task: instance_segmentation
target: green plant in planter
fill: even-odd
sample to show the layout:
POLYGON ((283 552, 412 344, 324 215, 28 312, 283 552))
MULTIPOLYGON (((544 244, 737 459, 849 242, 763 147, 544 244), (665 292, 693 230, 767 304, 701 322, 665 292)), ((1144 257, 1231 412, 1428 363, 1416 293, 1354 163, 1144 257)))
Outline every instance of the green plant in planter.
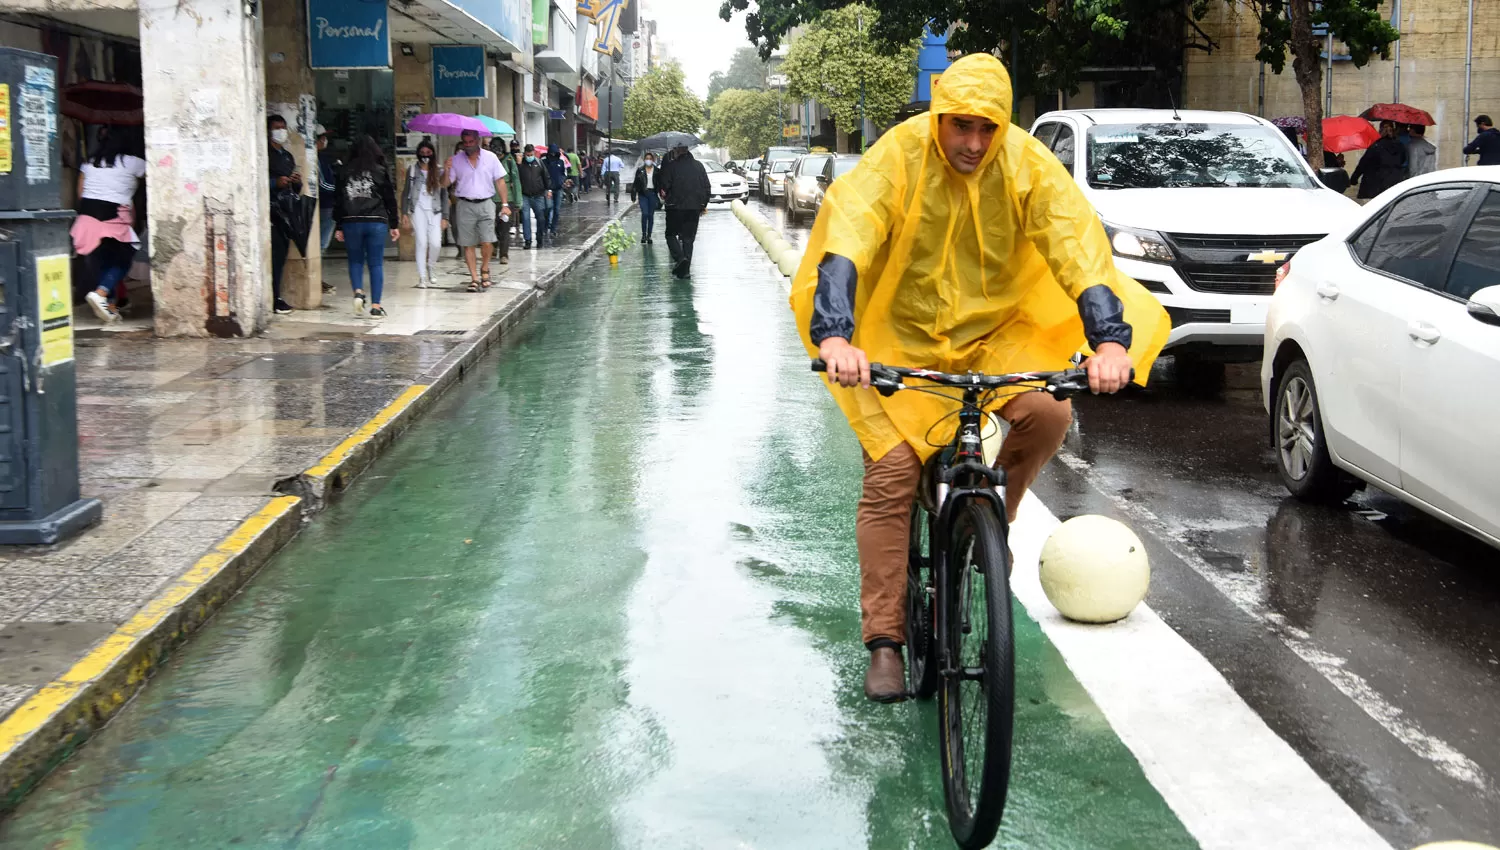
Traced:
POLYGON ((635 244, 635 238, 626 232, 619 222, 612 222, 606 229, 603 241, 603 249, 607 255, 617 255, 635 244))

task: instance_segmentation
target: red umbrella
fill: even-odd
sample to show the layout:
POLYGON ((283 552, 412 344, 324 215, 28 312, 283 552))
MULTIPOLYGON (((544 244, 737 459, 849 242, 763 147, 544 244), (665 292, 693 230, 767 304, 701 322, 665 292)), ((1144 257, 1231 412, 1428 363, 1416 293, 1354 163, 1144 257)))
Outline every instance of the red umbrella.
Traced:
POLYGON ((91 124, 143 126, 143 97, 141 89, 130 84, 101 81, 85 81, 64 87, 61 97, 61 111, 64 115, 91 124))
POLYGON ((1428 112, 1414 107, 1402 104, 1376 104, 1362 113, 1359 117, 1372 121, 1392 121, 1398 123, 1428 126, 1434 126, 1436 122, 1428 112))
POLYGON ((1367 149, 1380 138, 1380 133, 1368 120, 1354 116, 1335 116, 1323 119, 1323 146, 1325 150, 1336 153, 1367 149))

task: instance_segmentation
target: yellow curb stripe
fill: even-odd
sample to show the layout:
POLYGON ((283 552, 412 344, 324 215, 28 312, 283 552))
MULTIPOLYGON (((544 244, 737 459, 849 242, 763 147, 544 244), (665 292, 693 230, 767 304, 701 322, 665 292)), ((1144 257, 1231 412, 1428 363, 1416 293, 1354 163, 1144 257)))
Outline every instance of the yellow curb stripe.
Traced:
POLYGON ((325 477, 333 472, 335 468, 352 454, 356 447, 372 438, 387 424, 406 409, 420 396, 429 389, 429 385, 420 384, 410 386, 390 404, 342 442, 316 465, 308 469, 304 474, 309 477, 325 477))
MULTIPOLYGON (((296 507, 301 500, 294 496, 280 496, 245 521, 209 553, 200 558, 192 567, 57 679, 39 690, 0 723, 0 760, 68 703, 89 682, 110 670, 143 636, 155 628, 185 600, 217 575, 277 521, 296 507)), ((145 669, 132 672, 131 683, 139 681, 146 673, 145 669)), ((121 702, 125 695, 117 694, 114 701, 121 702)))

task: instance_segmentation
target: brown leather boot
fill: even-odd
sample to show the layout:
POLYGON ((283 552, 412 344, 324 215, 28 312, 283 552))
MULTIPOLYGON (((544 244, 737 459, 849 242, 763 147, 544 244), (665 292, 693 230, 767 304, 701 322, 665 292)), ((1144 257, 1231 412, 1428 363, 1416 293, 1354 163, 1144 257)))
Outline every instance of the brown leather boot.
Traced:
POLYGON ((887 646, 882 646, 872 651, 864 685, 864 691, 867 698, 880 703, 893 703, 903 701, 907 698, 906 683, 903 658, 901 650, 887 646))

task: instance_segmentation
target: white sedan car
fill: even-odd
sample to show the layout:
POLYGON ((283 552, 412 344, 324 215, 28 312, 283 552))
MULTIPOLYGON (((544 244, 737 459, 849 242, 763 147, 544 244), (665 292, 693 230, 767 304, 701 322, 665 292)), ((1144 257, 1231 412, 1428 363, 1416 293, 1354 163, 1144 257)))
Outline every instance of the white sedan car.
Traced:
POLYGON ((1320 501, 1340 500, 1366 481, 1453 525, 1500 547, 1500 338, 1500 168, 1478 167, 1440 171, 1401 183, 1366 206, 1361 215, 1300 252, 1281 269, 1267 322, 1261 381, 1281 478, 1295 497, 1320 501))
POLYGON ((711 187, 711 203, 715 204, 728 203, 734 200, 748 200, 749 190, 744 178, 726 169, 719 163, 709 160, 700 160, 708 174, 711 187))

